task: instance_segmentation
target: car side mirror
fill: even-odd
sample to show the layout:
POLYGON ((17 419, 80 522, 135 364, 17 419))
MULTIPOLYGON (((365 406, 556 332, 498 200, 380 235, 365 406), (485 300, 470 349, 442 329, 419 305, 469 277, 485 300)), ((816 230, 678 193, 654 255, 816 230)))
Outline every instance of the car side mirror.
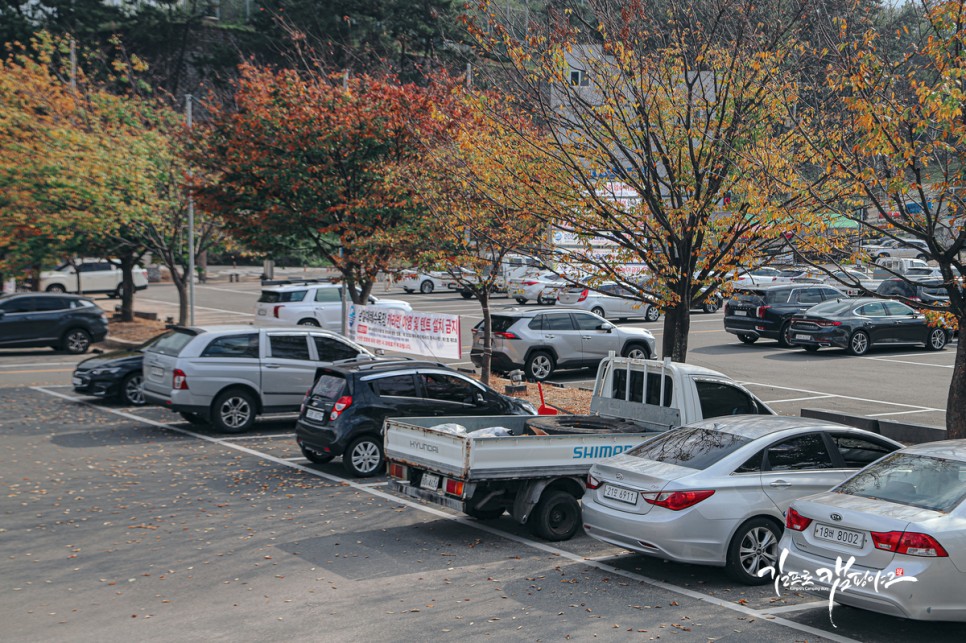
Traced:
POLYGON ((475 402, 477 405, 481 405, 485 404, 486 401, 484 395, 481 393, 477 393, 475 398, 475 402))
POLYGON ((610 333, 614 330, 615 326, 608 322, 606 322, 599 325, 597 329, 605 331, 609 333, 610 333))
POLYGON ((386 354, 384 349, 380 348, 377 348, 373 351, 376 356, 383 356, 386 354))

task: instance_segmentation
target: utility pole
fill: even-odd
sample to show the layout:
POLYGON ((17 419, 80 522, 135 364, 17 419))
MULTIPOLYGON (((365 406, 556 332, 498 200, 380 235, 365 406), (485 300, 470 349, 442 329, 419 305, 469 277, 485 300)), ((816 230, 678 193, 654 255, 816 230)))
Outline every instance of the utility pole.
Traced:
POLYGON ((77 89, 76 76, 77 67, 76 46, 76 41, 72 38, 70 42, 70 86, 71 92, 76 94, 77 89))
MULTIPOLYGON (((193 196, 189 189, 188 200, 188 247, 189 251, 188 264, 188 281, 189 325, 194 325, 195 321, 194 309, 195 305, 194 287, 195 269, 194 215, 194 207, 193 196)), ((192 129, 192 94, 186 94, 186 120, 188 129, 192 129)), ((189 178, 192 172, 189 169, 189 178)))

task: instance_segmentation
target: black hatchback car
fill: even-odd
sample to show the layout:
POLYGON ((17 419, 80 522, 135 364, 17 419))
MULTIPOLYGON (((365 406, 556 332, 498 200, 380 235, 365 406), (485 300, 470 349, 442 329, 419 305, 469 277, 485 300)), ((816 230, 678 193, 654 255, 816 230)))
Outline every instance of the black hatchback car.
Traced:
POLYGON ((72 354, 84 354, 93 343, 102 341, 107 336, 108 322, 106 314, 90 299, 73 295, 46 293, 23 293, 0 296, 0 348, 20 348, 48 346, 72 354))
POLYGON ((146 404, 142 389, 143 376, 142 372, 144 355, 143 351, 164 335, 160 335, 134 348, 110 352, 87 359, 78 363, 72 377, 72 384, 75 392, 102 398, 114 398, 127 405, 140 406, 146 404))
POLYGON ((948 343, 949 333, 944 327, 931 326, 924 315, 900 302, 873 298, 859 298, 827 302, 809 309, 806 313, 792 320, 789 333, 792 343, 810 351, 829 346, 844 348, 853 355, 864 355, 875 345, 923 344, 927 350, 941 351, 948 343))
POLYGON ((787 335, 791 318, 824 301, 847 297, 838 289, 822 284, 800 284, 796 283, 771 286, 736 288, 724 311, 724 325, 727 332, 734 334, 744 343, 751 344, 763 337, 777 340, 781 346, 789 346, 787 335))
POLYGON ((441 364, 407 360, 385 360, 372 362, 339 364, 320 369, 315 383, 304 400, 296 427, 296 438, 303 455, 311 462, 323 464, 341 455, 347 472, 358 477, 370 477, 380 472, 384 465, 382 432, 384 419, 391 417, 482 415, 536 415, 536 409, 527 401, 505 396, 475 380, 441 364))
POLYGON ((949 305, 949 295, 941 279, 916 279, 890 278, 881 282, 876 290, 876 294, 882 297, 895 298, 903 298, 910 301, 933 305, 949 305))

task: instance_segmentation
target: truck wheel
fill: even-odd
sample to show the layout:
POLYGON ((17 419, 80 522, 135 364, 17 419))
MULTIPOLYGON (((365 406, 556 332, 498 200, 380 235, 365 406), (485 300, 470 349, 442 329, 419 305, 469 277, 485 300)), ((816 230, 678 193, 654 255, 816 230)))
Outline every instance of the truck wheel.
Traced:
POLYGON ((747 521, 739 527, 729 545, 727 554, 726 571, 735 581, 748 585, 760 585, 772 582, 769 573, 760 578, 756 572, 769 566, 777 566, 779 554, 778 544, 783 530, 773 521, 764 517, 757 517, 747 521))
POLYGON ((482 509, 474 507, 468 507, 463 511, 468 515, 478 520, 493 520, 502 516, 504 512, 504 508, 501 507, 497 508, 482 509))
POLYGON ((59 284, 52 284, 46 288, 46 292, 55 293, 65 293, 66 289, 63 285, 59 284))
POLYGON ((550 491, 545 493, 537 505, 527 522, 528 526, 533 534, 548 541, 563 541, 572 538, 580 527, 581 513, 577 499, 565 491, 550 491))
POLYGON ((645 429, 632 422, 615 418, 607 418, 596 416, 569 416, 564 415, 560 416, 535 417, 526 420, 525 427, 532 429, 538 429, 550 435, 567 434, 578 434, 643 433, 645 429))
POLYGON ((384 465, 384 460, 381 440, 373 436, 363 436, 351 443, 342 456, 344 467, 351 475, 362 478, 375 476, 381 471, 384 465))
POLYGON ((525 366, 525 374, 536 381, 540 382, 546 380, 553 372, 555 366, 553 357, 549 353, 542 351, 535 351, 527 358, 525 366))

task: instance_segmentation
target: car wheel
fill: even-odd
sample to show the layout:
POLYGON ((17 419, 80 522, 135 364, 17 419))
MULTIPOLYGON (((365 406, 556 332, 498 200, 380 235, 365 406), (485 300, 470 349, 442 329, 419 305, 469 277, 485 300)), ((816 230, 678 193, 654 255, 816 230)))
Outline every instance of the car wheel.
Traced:
POLYGON ((493 520, 502 516, 505 510, 501 507, 495 508, 482 509, 474 507, 468 507, 463 511, 468 515, 478 520, 493 520))
POLYGON ((803 347, 805 351, 809 352, 814 353, 818 351, 820 347, 815 345, 808 345, 803 347))
POLYGON ((916 258, 924 261, 928 261, 929 259, 929 257, 925 254, 919 254, 916 258))
POLYGON ((378 474, 382 470, 384 463, 381 441, 377 437, 369 436, 364 436, 351 443, 342 456, 344 466, 348 473, 356 477, 371 477, 378 474))
POLYGON ((538 305, 553 305, 557 302, 555 297, 545 297, 539 294, 537 300, 538 305))
POLYGON ((646 346, 639 344, 627 344, 622 352, 622 356, 633 359, 649 359, 649 351, 646 346))
POLYGON ((327 454, 322 454, 307 448, 300 444, 300 450, 303 456, 311 462, 315 464, 324 464, 330 462, 335 456, 327 454))
POLYGON ((758 337, 753 335, 745 334, 738 334, 737 336, 741 342, 747 344, 751 344, 755 343, 758 339, 758 337))
POLYGON ((121 401, 125 404, 133 406, 144 406, 145 400, 142 389, 143 377, 141 371, 136 371, 126 376, 121 384, 120 391, 120 395, 121 401))
POLYGON ((86 330, 77 328, 69 330, 66 332, 61 343, 61 349, 70 354, 82 354, 87 352, 91 344, 91 336, 86 330))
POLYGON ((716 301, 707 301, 702 305, 702 309, 704 313, 712 314, 718 311, 720 307, 719 303, 716 301))
POLYGON ((527 376, 538 382, 546 380, 553 373, 555 366, 553 356, 546 352, 542 351, 534 351, 528 358, 525 365, 525 371, 527 376))
POLYGON ((948 334, 945 328, 935 328, 930 331, 926 345, 926 349, 936 351, 942 350, 945 347, 948 340, 948 334))
POLYGON ((528 300, 524 298, 517 297, 515 300, 518 304, 522 305, 526 304, 528 300))
POLYGON ((310 318, 306 318, 299 321, 297 325, 302 326, 319 327, 320 325, 316 319, 310 318))
POLYGON ((602 318, 606 319, 606 316, 605 311, 602 307, 596 306, 598 307, 594 307, 591 311, 593 314, 597 315, 602 318))
POLYGON ((243 389, 230 389, 217 396, 213 403, 211 416, 213 425, 221 432, 231 434, 244 432, 250 428, 254 423, 256 415, 256 402, 252 395, 243 389))
POLYGON ((196 413, 188 412, 179 412, 179 415, 185 420, 191 424, 197 426, 207 426, 210 422, 201 415, 196 413))
POLYGON ((413 289, 407 288, 403 288, 404 291, 408 294, 413 294, 415 291, 413 289))
POLYGON ((790 321, 786 321, 781 327, 779 331, 778 338, 778 342, 779 346, 789 348, 792 344, 790 335, 790 321))
POLYGON ((432 281, 428 280, 424 280, 420 285, 420 292, 423 294, 431 294, 434 290, 434 285, 432 281))
POLYGON ((466 299, 470 299, 474 296, 472 291, 467 291, 465 290, 460 292, 462 298, 466 299))
POLYGON ((769 574, 759 577, 757 572, 770 566, 777 569, 779 550, 778 545, 782 531, 778 524, 767 518, 759 517, 748 520, 739 527, 731 541, 728 549, 726 567, 727 574, 736 581, 748 585, 760 585, 768 583, 772 580, 769 574))
POLYGON ((870 342, 868 334, 861 330, 855 332, 849 340, 848 352, 854 355, 863 355, 867 353, 870 347, 870 342))
POLYGON ((65 293, 66 289, 63 285, 59 284, 51 284, 46 288, 46 292, 55 293, 65 293))
POLYGON ((647 310, 645 312, 645 320, 649 322, 653 322, 658 320, 661 314, 660 310, 655 306, 648 304, 647 310))
POLYGON ((123 284, 119 284, 117 288, 112 295, 112 298, 121 299, 123 298, 124 290, 123 284))
POLYGON ((527 521, 527 524, 532 534, 549 541, 563 541, 572 538, 580 527, 581 514, 579 505, 575 497, 564 491, 549 491, 544 494, 527 521))

